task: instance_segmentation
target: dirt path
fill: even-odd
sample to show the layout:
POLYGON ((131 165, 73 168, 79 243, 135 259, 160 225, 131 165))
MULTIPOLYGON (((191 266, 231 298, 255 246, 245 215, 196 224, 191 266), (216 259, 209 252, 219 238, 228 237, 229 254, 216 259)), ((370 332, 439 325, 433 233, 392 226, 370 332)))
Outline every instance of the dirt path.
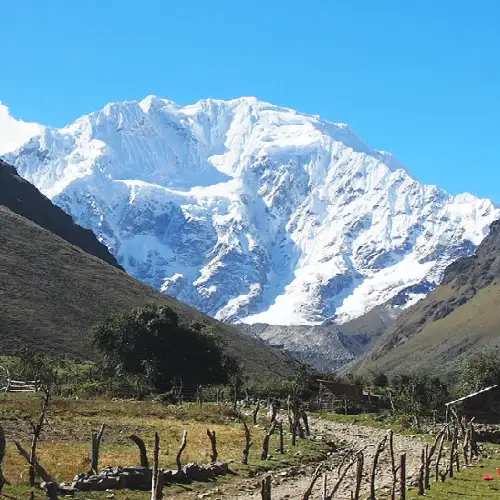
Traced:
MULTIPOLYGON (((368 476, 374 454, 378 444, 387 434, 386 430, 349 424, 331 422, 317 419, 311 422, 311 431, 314 437, 334 442, 339 450, 360 449, 365 448, 365 475, 362 492, 369 492, 368 476)), ((272 496, 273 500, 291 499, 300 500, 309 483, 316 465, 294 467, 272 473, 272 496)), ((260 500, 260 477, 244 480, 221 488, 217 488, 211 492, 195 496, 212 499, 260 500)), ((416 437, 404 436, 394 434, 394 449, 397 461, 401 452, 407 452, 407 478, 414 477, 419 467, 422 442, 416 437)), ((376 483, 377 489, 389 488, 392 482, 392 478, 389 452, 387 448, 380 457, 376 483)), ((323 472, 329 476, 328 489, 332 488, 337 479, 337 469, 344 453, 339 451, 324 462, 323 472)), ((346 477, 335 497, 337 499, 350 499, 350 492, 353 487, 355 479, 354 466, 346 477)), ((311 500, 321 499, 321 478, 314 488, 311 500)))

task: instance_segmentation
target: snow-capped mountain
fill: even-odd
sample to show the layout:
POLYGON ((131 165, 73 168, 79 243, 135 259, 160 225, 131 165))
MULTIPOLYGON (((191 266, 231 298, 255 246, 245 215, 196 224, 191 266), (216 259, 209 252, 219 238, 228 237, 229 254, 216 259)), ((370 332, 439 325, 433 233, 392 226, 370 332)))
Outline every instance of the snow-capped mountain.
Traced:
POLYGON ((340 322, 354 318, 396 296, 414 300, 424 295, 410 292, 438 284, 446 266, 456 258, 472 253, 500 212, 491 202, 466 194, 454 197, 433 186, 422 185, 390 154, 372 149, 348 127, 249 98, 221 101, 208 99, 185 107, 151 96, 143 100, 110 104, 62 129, 47 128, 6 158, 28 180, 75 218, 78 223, 92 229, 132 275, 221 320, 290 325, 319 323, 333 317, 340 322))

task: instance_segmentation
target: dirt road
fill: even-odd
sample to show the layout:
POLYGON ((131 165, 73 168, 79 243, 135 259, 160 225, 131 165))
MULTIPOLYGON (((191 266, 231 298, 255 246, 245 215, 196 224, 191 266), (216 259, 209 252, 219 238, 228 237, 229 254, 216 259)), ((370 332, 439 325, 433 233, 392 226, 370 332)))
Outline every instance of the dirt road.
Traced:
MULTIPOLYGON (((357 451, 364 448, 365 460, 365 472, 362 489, 363 493, 369 491, 369 472, 377 445, 387 434, 387 430, 342 423, 337 423, 316 419, 311 422, 311 431, 315 439, 324 439, 334 442, 341 452, 333 453, 324 463, 322 471, 328 475, 328 489, 331 490, 338 477, 338 467, 346 450, 353 449, 357 451)), ((316 465, 296 467, 272 473, 272 500, 296 499, 300 500, 309 483, 316 465)), ((201 495, 192 495, 204 498, 219 499, 260 500, 260 477, 246 479, 201 495)), ((407 456, 407 476, 409 480, 414 479, 419 467, 422 442, 416 437, 398 435, 394 434, 394 449, 397 461, 401 453, 406 452, 407 456)), ((392 481, 390 453, 387 448, 380 456, 376 479, 376 486, 378 490, 391 487, 392 481)), ((335 495, 335 499, 350 499, 355 479, 354 466, 344 480, 341 487, 335 495)), ((315 486, 310 500, 321 499, 321 478, 315 486)))

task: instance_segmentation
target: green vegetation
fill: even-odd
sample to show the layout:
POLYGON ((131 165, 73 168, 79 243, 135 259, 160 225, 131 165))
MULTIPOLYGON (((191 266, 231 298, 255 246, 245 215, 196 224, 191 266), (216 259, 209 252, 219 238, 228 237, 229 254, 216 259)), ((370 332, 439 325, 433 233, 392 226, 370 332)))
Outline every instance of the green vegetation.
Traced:
MULTIPOLYGON (((497 470, 500 465, 500 448, 496 446, 488 448, 491 457, 482 460, 471 467, 462 468, 460 473, 457 473, 453 479, 448 479, 443 483, 432 484, 431 490, 427 491, 425 497, 431 500, 491 500, 500 498, 500 477, 497 470), (494 477, 491 481, 484 480, 485 474, 494 477)), ((415 500, 419 498, 415 490, 411 490, 407 495, 408 500, 415 500)))
POLYGON ((193 388, 200 385, 221 384, 229 384, 230 377, 238 372, 235 360, 225 355, 219 344, 222 340, 215 327, 197 323, 190 325, 180 324, 178 315, 170 306, 152 304, 145 307, 111 315, 92 329, 93 344, 103 353, 103 369, 112 376, 130 375, 140 377, 144 380, 146 386, 157 392, 169 392, 179 380, 184 387, 193 388))
POLYGON ((460 392, 463 394, 471 393, 493 385, 500 384, 500 348, 496 347, 473 354, 467 358, 462 368, 460 380, 460 392))

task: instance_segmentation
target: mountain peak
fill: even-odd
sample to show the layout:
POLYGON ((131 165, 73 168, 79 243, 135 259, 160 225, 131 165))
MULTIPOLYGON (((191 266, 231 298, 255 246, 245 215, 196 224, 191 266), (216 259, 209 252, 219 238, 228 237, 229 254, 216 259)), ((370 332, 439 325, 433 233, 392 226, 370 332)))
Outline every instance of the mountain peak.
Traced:
POLYGON ((334 317, 341 322, 356 317, 422 283, 439 283, 447 265, 459 257, 471 254, 500 212, 490 201, 467 195, 452 197, 437 187, 420 184, 390 153, 378 151, 362 140, 350 127, 248 97, 227 101, 206 99, 185 107, 151 95, 141 101, 115 102, 61 130, 50 129, 41 137, 8 156, 23 176, 35 184, 81 224, 93 230, 130 274, 222 320, 287 324, 317 324, 334 317))

